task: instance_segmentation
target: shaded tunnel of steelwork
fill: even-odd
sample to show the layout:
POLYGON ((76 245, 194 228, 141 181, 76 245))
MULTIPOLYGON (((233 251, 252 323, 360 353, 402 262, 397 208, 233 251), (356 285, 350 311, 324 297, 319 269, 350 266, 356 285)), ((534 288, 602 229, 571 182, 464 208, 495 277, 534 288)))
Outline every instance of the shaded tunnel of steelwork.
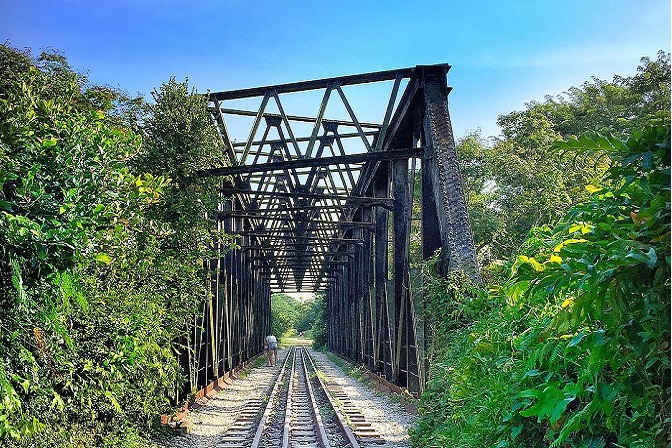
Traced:
POLYGON ((388 380, 415 393, 422 391, 427 379, 428 319, 423 308, 420 262, 438 254, 437 267, 441 274, 458 268, 479 282, 479 276, 448 110, 447 63, 209 94, 208 106, 225 145, 231 166, 206 170, 199 174, 221 178, 221 200, 217 217, 219 230, 238 235, 238 250, 218 246, 220 257, 209 261, 211 294, 197 317, 188 360, 191 388, 202 388, 260 352, 270 328, 271 293, 279 292, 317 292, 325 294, 328 311, 328 348, 380 374, 388 380), (295 108, 314 112, 296 115, 295 108), (385 94, 375 102, 372 94, 385 94))

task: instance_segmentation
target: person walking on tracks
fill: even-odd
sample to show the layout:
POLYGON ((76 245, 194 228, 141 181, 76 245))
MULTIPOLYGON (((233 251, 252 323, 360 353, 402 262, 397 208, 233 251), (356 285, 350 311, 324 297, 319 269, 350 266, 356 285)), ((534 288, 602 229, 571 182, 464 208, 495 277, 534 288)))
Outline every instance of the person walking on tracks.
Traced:
POLYGON ((272 333, 265 337, 265 345, 267 361, 267 366, 274 366, 277 362, 277 354, 278 344, 277 339, 272 333), (272 358, 271 353, 273 353, 273 363, 272 358))

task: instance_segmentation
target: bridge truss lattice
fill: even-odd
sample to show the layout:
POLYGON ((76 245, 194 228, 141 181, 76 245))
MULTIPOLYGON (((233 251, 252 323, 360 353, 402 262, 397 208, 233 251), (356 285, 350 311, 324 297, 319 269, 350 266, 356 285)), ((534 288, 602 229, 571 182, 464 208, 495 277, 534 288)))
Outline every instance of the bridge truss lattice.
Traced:
POLYGON ((445 79, 450 66, 440 64, 209 94, 209 107, 226 147, 231 166, 206 170, 203 175, 222 176, 222 199, 217 218, 220 230, 239 235, 239 250, 221 252, 221 257, 210 261, 212 299, 205 302, 193 341, 192 384, 203 386, 260 351, 270 325, 270 295, 274 292, 322 292, 326 297, 328 312, 328 348, 366 366, 414 393, 423 389, 426 379, 427 320, 423 308, 420 262, 438 254, 441 274, 459 268, 478 281, 478 271, 447 104, 449 90, 445 79), (357 105, 349 100, 350 89, 369 115, 373 106, 363 88, 373 86, 376 93, 387 85, 378 120, 363 121, 355 113, 357 105), (317 114, 292 114, 286 109, 313 106, 317 114), (246 139, 234 139, 244 131, 246 139))

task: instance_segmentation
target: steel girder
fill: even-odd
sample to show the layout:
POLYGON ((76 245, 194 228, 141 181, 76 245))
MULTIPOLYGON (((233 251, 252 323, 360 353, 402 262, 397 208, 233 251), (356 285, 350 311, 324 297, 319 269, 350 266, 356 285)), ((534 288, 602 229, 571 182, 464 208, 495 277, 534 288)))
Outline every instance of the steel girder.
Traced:
POLYGON ((263 336, 270 330, 270 296, 272 292, 320 292, 326 295, 328 311, 328 346, 332 350, 385 376, 388 380, 415 393, 422 390, 425 383, 427 338, 419 263, 439 252, 441 273, 458 268, 480 282, 472 236, 461 183, 448 109, 447 64, 441 64, 209 94, 209 107, 228 152, 231 166, 202 171, 201 176, 222 176, 222 203, 216 216, 220 230, 240 235, 239 250, 220 249, 221 257, 210 261, 212 299, 205 302, 193 339, 195 349, 192 384, 203 385, 262 350, 263 336), (391 84, 381 123, 359 121, 345 93, 350 85, 386 82, 391 84), (315 116, 286 114, 283 102, 287 95, 320 90, 323 95, 315 116), (256 111, 231 107, 230 102, 260 98, 256 111), (330 116, 332 103, 340 105, 341 117, 330 116), (232 140, 243 131, 247 139, 232 140), (247 118, 245 127, 235 119, 247 118))

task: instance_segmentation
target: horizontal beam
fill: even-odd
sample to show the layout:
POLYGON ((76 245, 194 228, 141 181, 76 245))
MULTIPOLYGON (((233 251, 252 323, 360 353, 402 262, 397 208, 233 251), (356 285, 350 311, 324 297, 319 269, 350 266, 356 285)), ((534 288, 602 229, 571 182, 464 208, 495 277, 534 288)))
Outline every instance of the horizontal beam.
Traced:
POLYGON ((267 272, 257 272, 262 278, 266 278, 273 282, 284 283, 285 285, 289 284, 289 285, 301 283, 301 284, 312 283, 318 284, 319 282, 324 280, 325 278, 337 280, 342 277, 334 273, 329 273, 322 275, 306 275, 303 280, 297 282, 294 276, 290 274, 288 275, 279 277, 274 275, 271 275, 267 272))
MULTIPOLYGON (((246 110, 225 108, 219 108, 220 112, 229 114, 245 116, 257 116, 259 112, 246 110)), ((311 117, 289 115, 285 117, 290 121, 294 121, 315 123, 318 119, 311 117)), ((357 126, 353 122, 344 120, 328 119, 322 119, 322 123, 332 123, 345 126, 357 126)), ((359 123, 361 127, 370 128, 380 128, 382 125, 375 123, 359 123)), ((282 119, 282 116, 278 114, 268 113, 263 113, 264 118, 269 117, 282 119)), ((296 139, 297 142, 302 141, 310 141, 310 137, 296 139)), ((241 142, 233 145, 244 146, 247 144, 246 142, 241 142)), ((349 134, 350 137, 356 137, 361 135, 358 133, 349 134)), ((378 132, 370 132, 369 135, 374 135, 378 132)), ((275 141, 268 140, 264 143, 271 143, 275 141)), ((253 142, 253 145, 262 143, 260 142, 253 142)), ((339 135, 339 137, 344 137, 348 134, 344 135, 339 135)), ((274 142, 285 142, 278 140, 274 142)))
POLYGON ((238 248, 244 250, 250 250, 273 251, 279 251, 288 250, 288 247, 304 247, 308 245, 312 247, 329 247, 334 244, 327 242, 320 242, 314 241, 309 243, 305 242, 306 243, 284 243, 281 245, 276 244, 274 245, 261 246, 257 245, 239 245, 238 248))
POLYGON ((198 177, 217 176, 231 176, 241 174, 279 170, 288 170, 301 168, 336 165, 344 165, 374 161, 405 159, 422 156, 424 148, 407 148, 376 152, 371 152, 338 156, 289 160, 250 165, 243 165, 209 169, 196 172, 198 177))
POLYGON ((320 265, 326 262, 331 262, 340 261, 348 259, 351 260, 355 258, 356 254, 354 253, 344 253, 341 255, 332 255, 320 256, 320 254, 290 255, 292 254, 280 255, 256 256, 249 256, 244 259, 256 263, 262 263, 258 266, 263 267, 273 268, 291 265, 292 266, 299 266, 303 267, 308 265, 315 266, 315 269, 319 269, 317 265, 320 265), (279 264, 275 265, 275 261, 287 263, 283 265, 279 264))
MULTIPOLYGON (((300 220, 295 217, 266 216, 252 213, 226 212, 219 212, 219 221, 232 218, 249 219, 257 219, 273 221, 279 221, 296 223, 297 222, 304 223, 327 224, 343 226, 360 226, 364 227, 375 226, 375 223, 371 222, 351 221, 347 221, 337 220, 337 221, 318 219, 312 219, 300 220)), ((307 207, 302 210, 306 212, 311 211, 311 207, 307 207)), ((286 209, 277 209, 277 212, 282 212, 286 209)), ((325 230, 322 226, 319 228, 325 230)))
MULTIPOLYGON (((317 236, 302 236, 290 235, 270 234, 257 231, 255 232, 242 232, 231 231, 231 235, 236 235, 263 238, 273 240, 287 239, 311 241, 325 241, 338 243, 342 243, 363 244, 363 239, 357 239, 337 238, 317 236)), ((258 246, 262 248, 264 246, 258 246)))
POLYGON ((250 260, 287 260, 298 261, 302 263, 311 263, 316 262, 321 263, 325 260, 322 257, 354 257, 354 253, 346 253, 330 252, 328 253, 316 253, 294 254, 289 254, 277 255, 277 254, 265 256, 252 256, 247 258, 250 260))
MULTIPOLYGON (((251 146, 259 146, 262 144, 271 146, 275 144, 291 143, 292 139, 270 139, 272 140, 260 141, 254 141, 251 146)), ((357 133, 341 133, 330 137, 339 137, 341 140, 350 138, 361 137, 361 134, 357 133)), ((271 156, 271 151, 256 151, 251 151, 250 154, 258 154, 261 156, 271 156)), ((232 143, 234 148, 244 148, 247 144, 247 142, 241 142, 232 143)), ((293 141, 300 142, 308 142, 312 139, 309 137, 298 137, 293 141)), ((366 131, 363 135, 369 136, 373 136, 377 135, 379 131, 366 131)), ((245 150, 236 150, 236 154, 242 154, 245 150)), ((360 125, 364 126, 368 124, 371 128, 372 123, 360 123, 360 125)), ((327 122, 330 120, 323 120, 323 122, 327 122)))
POLYGON ((403 78, 408 78, 414 74, 418 68, 430 67, 441 68, 446 72, 451 68, 448 64, 437 64, 430 66, 420 66, 352 75, 328 78, 253 88, 241 89, 237 90, 211 93, 208 98, 212 101, 218 101, 247 98, 262 96, 269 92, 274 91, 278 94, 302 91, 306 91, 326 88, 335 84, 342 86, 360 84, 393 80, 400 76, 403 78))
MULTIPOLYGON (((248 176, 250 182, 258 181, 262 178, 277 177, 285 177, 287 173, 281 172, 266 172, 262 173, 253 173, 248 176)), ((344 168, 337 166, 333 166, 329 168, 329 172, 333 174, 336 173, 347 172, 349 171, 354 173, 357 172, 362 171, 363 167, 359 165, 349 165, 344 168)), ((306 168, 300 168, 296 170, 298 175, 305 175, 310 174, 310 171, 306 168)), ((269 155, 266 153, 258 153, 261 155, 269 155)), ((250 155, 255 155, 255 152, 250 152, 250 155)))
MULTIPOLYGON (((337 204, 335 205, 315 205, 304 207, 293 207, 259 208, 251 209, 250 212, 261 213, 292 212, 304 212, 317 211, 334 210, 338 212, 345 208, 358 208, 362 206, 351 204, 337 204)), ((236 212, 220 212, 220 216, 223 214, 228 216, 229 215, 233 216, 236 212)))
POLYGON ((336 277, 326 279, 326 281, 315 278, 311 278, 301 282, 286 283, 275 280, 271 277, 267 277, 260 280, 270 282, 270 286, 283 286, 286 288, 298 288, 308 290, 321 283, 322 285, 327 284, 331 284, 331 282, 339 281, 336 277))
MULTIPOLYGON (((258 269, 259 271, 259 275, 263 277, 269 277, 283 282, 290 283, 295 282, 294 277, 294 272, 287 272, 280 275, 273 272, 267 271, 262 267, 258 269)), ((325 277, 335 278, 339 278, 334 271, 327 273, 314 272, 306 271, 303 278, 307 280, 319 280, 325 277)), ((334 264, 344 264, 340 261, 334 264)))
MULTIPOLYGON (((293 238, 298 238, 309 237, 321 232, 334 232, 339 230, 338 226, 327 227, 323 226, 307 229, 285 228, 264 228, 254 229, 254 233, 259 235, 274 236, 279 235, 277 236, 289 235, 293 238)), ((350 225, 344 224, 343 227, 351 228, 354 227, 369 228, 366 224, 357 223, 357 225, 350 225)), ((232 230, 227 233, 234 235, 239 234, 243 235, 245 231, 240 231, 232 230)), ((327 238, 332 235, 325 235, 324 238, 327 238)))
POLYGON ((269 196, 293 198, 297 197, 309 199, 343 201, 349 201, 344 205, 355 206, 381 206, 390 210, 393 206, 394 198, 379 198, 363 196, 347 196, 323 194, 311 193, 307 193, 298 191, 294 192, 266 191, 257 191, 245 188, 225 187, 221 191, 223 195, 245 194, 250 195, 269 196))

